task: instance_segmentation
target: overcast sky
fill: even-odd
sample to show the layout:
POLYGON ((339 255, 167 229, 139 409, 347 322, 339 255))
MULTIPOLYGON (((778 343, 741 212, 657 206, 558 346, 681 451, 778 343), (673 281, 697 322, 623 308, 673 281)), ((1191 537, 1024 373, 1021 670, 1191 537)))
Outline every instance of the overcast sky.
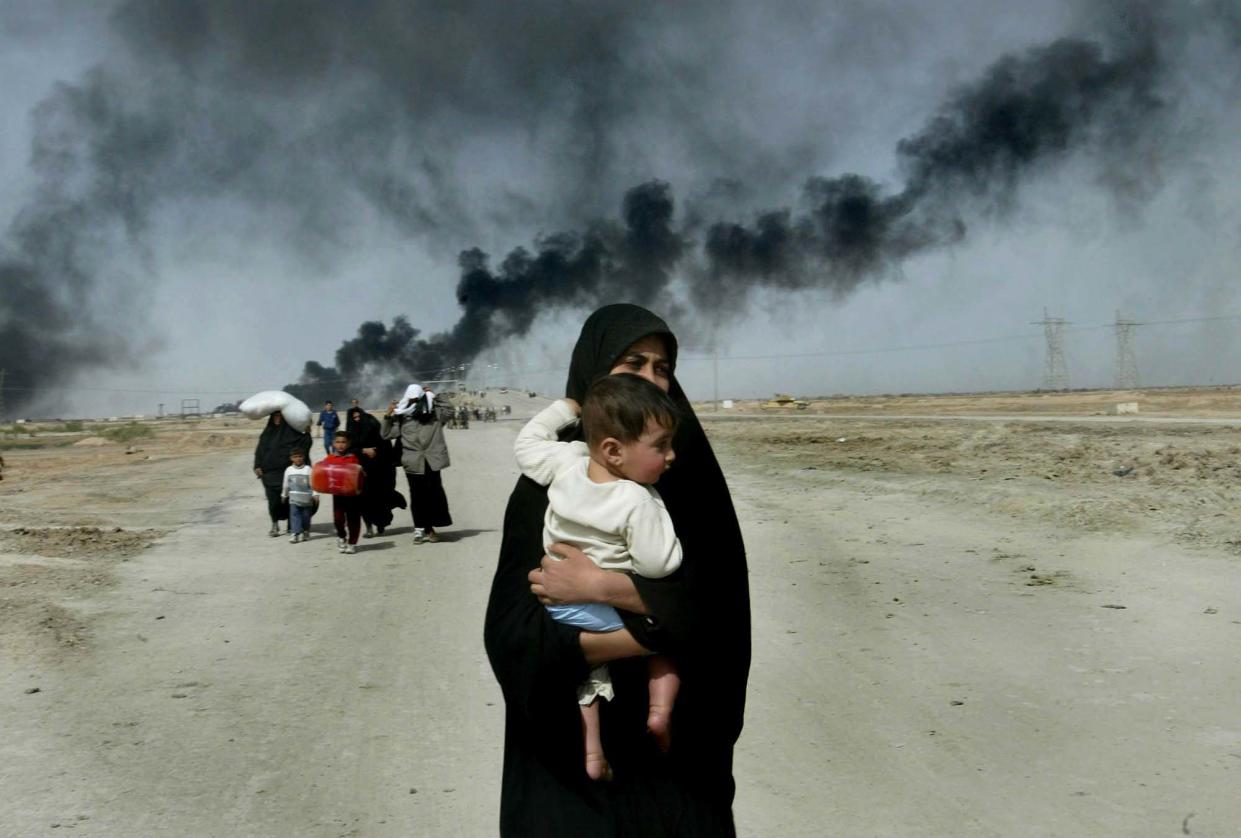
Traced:
MULTIPOLYGON (((953 2, 453 3, 449 12, 404 2, 60 2, 9 0, 0 6, 2 238, 0 248, 0 326, 9 416, 149 414, 194 396, 206 407, 298 381, 307 360, 333 367, 337 350, 364 322, 406 317, 426 341, 457 331, 456 353, 478 317, 487 337, 468 349, 476 379, 558 391, 578 327, 593 305, 623 297, 666 315, 684 343, 680 375, 693 397, 712 395, 712 350, 718 351, 721 396, 1022 389, 1041 384, 1043 308, 1070 321, 1066 344, 1072 386, 1108 386, 1113 378, 1115 312, 1150 324, 1137 329, 1138 366, 1143 384, 1241 383, 1239 329, 1241 313, 1237 279, 1241 242, 1241 17, 1235 3, 953 2), (559 273, 522 303, 510 299, 535 274, 502 267, 513 248, 578 253, 559 233, 598 237, 618 267, 575 292, 576 272, 559 273), (1023 102, 1050 95, 1033 113, 1053 128, 1036 141, 1009 137, 1000 157, 975 141, 995 134, 962 127, 999 90, 1023 102), (646 183, 671 205, 657 226, 676 246, 654 262, 634 255, 626 195, 646 183), (489 296, 462 321, 460 253, 485 251, 489 296), (870 201, 864 248, 833 197, 860 184, 870 201), (773 261, 760 218, 774 211, 791 243, 773 261), (707 246, 732 230, 726 255, 707 246)), ((406 373, 376 373, 380 393, 406 373)))

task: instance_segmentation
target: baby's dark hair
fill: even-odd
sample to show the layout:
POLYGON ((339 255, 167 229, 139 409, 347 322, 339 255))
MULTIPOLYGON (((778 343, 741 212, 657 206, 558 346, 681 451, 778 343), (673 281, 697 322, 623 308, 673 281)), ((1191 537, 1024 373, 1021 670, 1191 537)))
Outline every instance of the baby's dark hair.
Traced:
POLYGON ((352 442, 352 436, 348 431, 344 430, 339 430, 334 433, 334 438, 342 438, 347 441, 352 442))
POLYGON ((638 439, 645 430, 648 420, 653 420, 662 428, 675 432, 679 421, 678 407, 669 395, 645 378, 628 372, 603 377, 590 386, 585 397, 581 412, 581 420, 588 446, 592 448, 609 437, 628 443, 638 439))

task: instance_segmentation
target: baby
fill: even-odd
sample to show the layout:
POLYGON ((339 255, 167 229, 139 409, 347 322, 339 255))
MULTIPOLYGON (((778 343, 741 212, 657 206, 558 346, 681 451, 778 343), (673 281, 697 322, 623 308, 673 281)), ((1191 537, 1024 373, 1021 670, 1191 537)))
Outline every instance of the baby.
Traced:
MULTIPOLYGON (((558 431, 577 420, 578 405, 571 400, 558 400, 531 420, 519 434, 514 448, 519 466, 524 474, 549 489, 543 537, 545 550, 558 541, 578 547, 600 567, 655 578, 667 576, 681 565, 681 547, 663 502, 653 485, 674 460, 672 441, 677 425, 677 406, 663 390, 635 374, 608 375, 590 387, 580 412, 586 442, 558 442, 558 431)), ((598 698, 611 699, 614 694, 606 664, 593 669, 578 693, 584 728, 587 774, 594 780, 611 776, 600 738, 598 698)), ((680 681, 671 660, 663 656, 650 656, 648 728, 662 749, 668 748, 671 713, 680 681)), ((623 625, 615 608, 593 604, 547 606, 553 619, 592 632, 618 631, 623 625)))

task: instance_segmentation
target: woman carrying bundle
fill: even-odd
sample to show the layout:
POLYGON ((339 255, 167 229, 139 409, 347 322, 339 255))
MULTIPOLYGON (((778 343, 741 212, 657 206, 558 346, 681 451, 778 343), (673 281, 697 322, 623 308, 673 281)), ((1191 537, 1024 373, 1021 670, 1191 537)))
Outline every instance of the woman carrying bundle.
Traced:
POLYGON ((254 473, 264 485, 271 524, 269 535, 274 537, 280 534, 279 522, 289 520, 288 504, 281 497, 284 471, 289 465, 291 451, 300 450, 308 462, 312 441, 309 433, 298 431, 286 422, 282 412, 276 411, 270 415, 256 447, 253 462, 254 473))

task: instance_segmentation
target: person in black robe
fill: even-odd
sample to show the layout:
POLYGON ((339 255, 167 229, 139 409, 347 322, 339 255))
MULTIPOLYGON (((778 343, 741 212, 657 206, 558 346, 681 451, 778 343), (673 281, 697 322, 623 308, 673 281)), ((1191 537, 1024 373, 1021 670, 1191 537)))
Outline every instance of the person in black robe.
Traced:
POLYGON ((400 497, 396 490, 396 465, 392 443, 382 438, 380 421, 360 407, 351 407, 348 414, 346 429, 351 439, 350 452, 357 456, 365 475, 361 500, 361 509, 367 537, 377 534, 382 535, 393 519, 392 509, 396 506, 394 496, 400 497))
POLYGON ((727 485, 703 430, 673 373, 677 340, 663 320, 641 307, 624 304, 603 307, 586 320, 572 357, 565 396, 581 402, 591 382, 619 370, 645 375, 635 344, 654 335, 666 358, 664 383, 683 413, 674 445, 677 461, 657 484, 683 547, 683 567, 667 578, 656 580, 598 570, 584 555, 567 550, 565 562, 543 559, 542 533, 547 489, 523 476, 517 482, 506 511, 501 551, 487 610, 484 634, 486 649, 506 702, 506 725, 499 833, 506 836, 735 836, 731 807, 735 789, 732 773, 733 748, 742 728, 750 655, 750 611, 745 549, 727 485), (593 663, 609 660, 617 698, 601 707, 603 743, 614 773, 611 782, 591 782, 582 767, 582 733, 575 688, 593 663), (638 600, 631 613, 621 612, 627 629, 595 636, 551 620, 540 601, 587 601, 600 580, 602 573, 612 591, 620 584, 630 599, 608 599, 609 604, 638 600), (643 649, 673 655, 682 676, 682 688, 673 711, 671 749, 663 754, 646 731, 647 705, 646 667, 638 655, 643 649))
POLYGON ((256 447, 252 468, 264 485, 271 525, 268 535, 275 536, 280 534, 279 522, 288 520, 288 505, 281 498, 284 471, 290 464, 290 455, 293 450, 301 450, 308 463, 312 441, 309 433, 297 431, 285 421, 282 413, 278 411, 270 415, 256 447))

